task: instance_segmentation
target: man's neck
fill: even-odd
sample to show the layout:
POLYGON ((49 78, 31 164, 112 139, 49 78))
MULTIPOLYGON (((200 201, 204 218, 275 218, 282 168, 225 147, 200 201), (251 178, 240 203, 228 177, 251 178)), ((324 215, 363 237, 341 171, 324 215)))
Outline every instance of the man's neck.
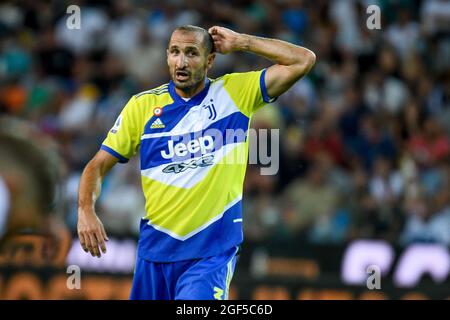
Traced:
POLYGON ((187 90, 182 90, 176 87, 175 86, 175 91, 180 97, 185 98, 191 98, 197 94, 205 88, 206 82, 206 78, 201 81, 195 86, 190 88, 185 89, 187 90))

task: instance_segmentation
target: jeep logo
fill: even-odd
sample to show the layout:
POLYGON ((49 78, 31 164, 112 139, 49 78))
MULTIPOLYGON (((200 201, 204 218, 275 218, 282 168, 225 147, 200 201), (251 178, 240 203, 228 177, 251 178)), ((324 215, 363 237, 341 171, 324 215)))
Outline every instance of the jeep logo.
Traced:
POLYGON ((168 144, 168 150, 161 150, 161 156, 165 159, 171 159, 175 156, 182 157, 186 156, 189 153, 194 154, 201 150, 201 154, 205 154, 207 150, 212 150, 214 147, 214 142, 212 136, 205 136, 198 139, 192 140, 185 144, 186 143, 181 142, 174 145, 174 141, 169 139, 168 144))

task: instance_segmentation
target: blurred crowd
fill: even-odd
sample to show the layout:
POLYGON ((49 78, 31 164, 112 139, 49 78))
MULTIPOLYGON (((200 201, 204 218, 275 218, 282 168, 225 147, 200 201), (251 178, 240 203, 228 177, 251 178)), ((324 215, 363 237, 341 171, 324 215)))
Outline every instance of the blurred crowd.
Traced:
MULTIPOLYGON (((295 239, 319 243, 342 243, 355 238, 378 238, 401 244, 420 242, 450 243, 450 1, 440 0, 333 0, 262 0, 206 1, 194 0, 140 1, 136 0, 96 1, 60 1, 21 0, 1 2, 0 7, 0 113, 28 120, 57 142, 63 162, 58 170, 62 176, 60 213, 72 230, 76 230, 78 181, 84 166, 96 152, 124 105, 132 95, 169 81, 165 53, 168 39, 175 26, 190 24, 204 26, 223 25, 239 32, 281 39, 309 48, 317 54, 317 62, 311 73, 273 103, 257 112, 252 121, 253 128, 280 129, 280 169, 277 175, 260 175, 259 165, 249 165, 245 184, 244 229, 246 237, 254 240, 295 239), (372 3, 381 8, 381 29, 368 30, 366 9, 372 3), (78 5, 81 10, 80 29, 69 29, 66 22, 72 13, 65 12, 69 5, 78 5)), ((144 215, 144 202, 140 182, 139 161, 136 156, 128 165, 116 166, 106 179, 99 202, 98 213, 110 234, 138 234, 139 219, 144 215)), ((209 77, 213 78, 231 72, 257 70, 270 66, 270 62, 250 54, 235 53, 218 57, 209 77)))

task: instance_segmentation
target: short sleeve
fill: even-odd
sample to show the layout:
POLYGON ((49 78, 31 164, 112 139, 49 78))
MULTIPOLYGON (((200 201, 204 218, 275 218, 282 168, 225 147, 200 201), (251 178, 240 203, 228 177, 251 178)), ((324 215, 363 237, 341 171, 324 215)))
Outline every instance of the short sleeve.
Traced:
POLYGON ((258 71, 254 71, 242 73, 233 73, 224 76, 225 88, 237 106, 245 115, 250 116, 257 110, 266 104, 274 101, 277 99, 268 97, 265 81, 265 77, 266 69, 258 71))
POLYGON ((130 158, 134 156, 138 149, 140 144, 141 129, 139 118, 139 109, 134 95, 128 102, 118 117, 114 125, 108 133, 107 137, 102 144, 101 149, 118 158, 120 163, 126 163, 130 158))

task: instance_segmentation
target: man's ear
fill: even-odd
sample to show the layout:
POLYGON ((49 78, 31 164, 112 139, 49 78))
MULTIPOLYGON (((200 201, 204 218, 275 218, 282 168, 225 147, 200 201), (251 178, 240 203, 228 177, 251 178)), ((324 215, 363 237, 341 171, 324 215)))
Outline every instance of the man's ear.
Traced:
POLYGON ((166 49, 166 60, 168 66, 169 64, 169 51, 170 50, 166 49))
POLYGON ((215 60, 215 55, 216 57, 215 53, 210 53, 207 58, 207 66, 209 70, 212 67, 215 60))

